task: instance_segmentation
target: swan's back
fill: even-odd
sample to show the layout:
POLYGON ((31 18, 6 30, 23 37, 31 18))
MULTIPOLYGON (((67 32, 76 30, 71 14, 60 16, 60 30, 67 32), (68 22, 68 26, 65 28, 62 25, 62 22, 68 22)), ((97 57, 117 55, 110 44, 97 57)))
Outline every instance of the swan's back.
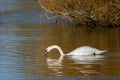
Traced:
POLYGON ((88 46, 84 46, 80 47, 74 50, 68 54, 66 55, 86 55, 99 54, 103 52, 104 51, 101 51, 95 48, 88 46))

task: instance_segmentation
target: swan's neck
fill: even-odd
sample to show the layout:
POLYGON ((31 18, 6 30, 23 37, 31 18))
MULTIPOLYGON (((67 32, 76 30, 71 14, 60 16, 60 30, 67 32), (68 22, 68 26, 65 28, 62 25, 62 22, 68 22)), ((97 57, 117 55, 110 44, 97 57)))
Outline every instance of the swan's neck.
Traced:
POLYGON ((57 47, 55 47, 59 52, 61 56, 65 55, 62 50, 58 45, 57 47))

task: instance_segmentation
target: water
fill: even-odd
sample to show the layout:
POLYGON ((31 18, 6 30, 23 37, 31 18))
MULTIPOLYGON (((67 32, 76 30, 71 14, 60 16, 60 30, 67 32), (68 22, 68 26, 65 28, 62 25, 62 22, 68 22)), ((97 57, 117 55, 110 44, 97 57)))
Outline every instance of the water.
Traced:
POLYGON ((49 21, 45 17, 41 19, 41 17, 39 17, 42 13, 43 12, 40 13, 39 5, 33 0, 11 0, 11 3, 7 0, 0 0, 0 4, 2 4, 2 6, 0 16, 0 70, 0 80, 119 80, 120 78, 120 59, 120 28, 113 28, 95 27, 97 28, 91 27, 80 26, 73 24, 49 24, 47 23, 52 23, 55 21, 54 19, 49 21), (44 57, 44 51, 48 46, 52 45, 55 44, 60 45, 64 52, 67 53, 73 50, 78 47, 85 45, 87 45, 103 50, 101 49, 106 49, 109 51, 102 55, 92 56, 78 56, 60 57, 57 50, 54 50, 49 53, 47 58, 44 57), (43 24, 46 20, 47 24, 43 24), (35 6, 31 6, 31 4, 33 5, 35 6))

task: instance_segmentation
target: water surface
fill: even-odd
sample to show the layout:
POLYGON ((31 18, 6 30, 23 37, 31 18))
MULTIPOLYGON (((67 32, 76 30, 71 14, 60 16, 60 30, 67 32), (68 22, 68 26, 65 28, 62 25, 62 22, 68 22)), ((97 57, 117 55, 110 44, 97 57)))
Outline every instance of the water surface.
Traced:
POLYGON ((54 78, 58 77, 65 78, 69 78, 72 80, 72 78, 84 78, 82 77, 87 76, 85 79, 89 77, 93 78, 97 77, 104 78, 104 76, 108 78, 111 77, 116 79, 117 76, 120 76, 120 71, 119 73, 120 68, 119 61, 120 63, 119 57, 120 59, 120 40, 119 36, 120 28, 92 28, 92 29, 88 27, 79 27, 75 25, 67 24, 63 24, 59 25, 55 24, 45 24, 47 25, 35 24, 31 25, 27 24, 29 25, 0 25, 0 62, 1 60, 0 67, 0 75, 2 80, 7 80, 8 78, 15 79, 27 79, 31 78, 35 79, 38 78, 38 79, 50 77, 54 78), (65 53, 67 53, 76 48, 80 46, 87 45, 92 46, 99 49, 108 49, 108 52, 104 53, 104 55, 96 56, 77 56, 63 57, 59 57, 59 53, 55 50, 51 51, 48 55, 48 59, 43 56, 45 48, 54 44, 56 44, 61 46, 65 53))

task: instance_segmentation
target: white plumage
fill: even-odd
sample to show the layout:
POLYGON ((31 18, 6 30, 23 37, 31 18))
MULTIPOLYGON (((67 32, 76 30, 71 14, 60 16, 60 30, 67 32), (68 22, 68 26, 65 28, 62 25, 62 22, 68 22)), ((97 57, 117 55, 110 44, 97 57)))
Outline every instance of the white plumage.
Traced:
POLYGON ((68 56, 81 55, 97 55, 102 53, 108 50, 99 50, 95 48, 88 46, 83 46, 76 49, 67 54, 64 54, 61 48, 57 45, 53 45, 51 46, 50 46, 46 49, 45 54, 45 55, 50 51, 53 49, 57 49, 59 52, 61 56, 67 55, 68 56))

